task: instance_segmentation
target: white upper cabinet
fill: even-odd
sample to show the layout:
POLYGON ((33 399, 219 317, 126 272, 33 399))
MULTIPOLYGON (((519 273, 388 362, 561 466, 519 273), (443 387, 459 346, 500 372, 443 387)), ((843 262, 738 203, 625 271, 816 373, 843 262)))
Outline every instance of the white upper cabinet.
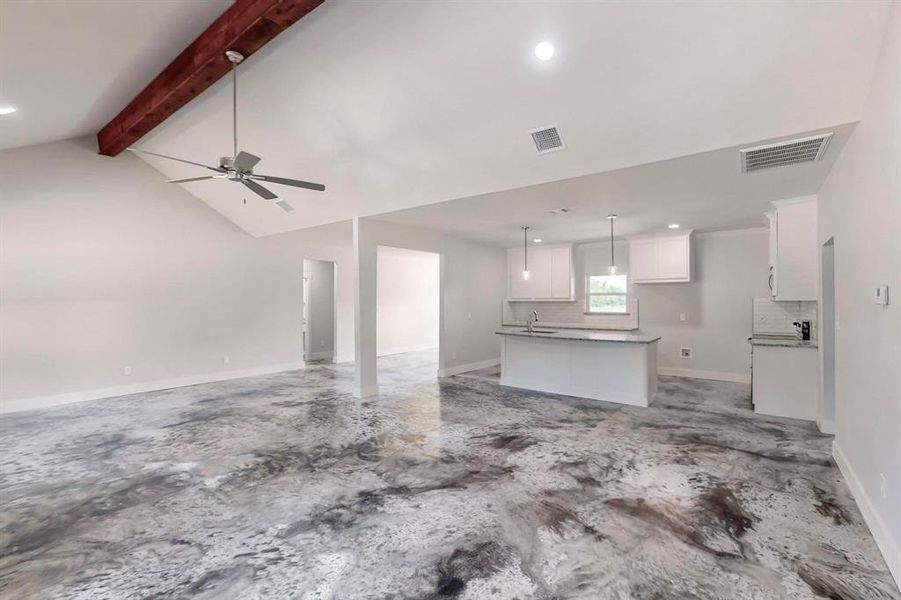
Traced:
POLYGON ((633 283, 641 283, 691 282, 691 230, 683 233, 658 236, 644 236, 629 239, 629 274, 633 283))
POLYGON ((508 265, 508 300, 573 300, 572 255, 572 245, 554 245, 552 246, 530 246, 528 250, 528 268, 530 276, 527 280, 523 278, 524 260, 524 251, 522 247, 507 249, 508 265))
POLYGON ((774 208, 770 216, 770 261, 771 271, 770 282, 773 298, 778 301, 812 301, 817 299, 818 244, 817 239, 817 197, 786 200, 772 203, 774 208))

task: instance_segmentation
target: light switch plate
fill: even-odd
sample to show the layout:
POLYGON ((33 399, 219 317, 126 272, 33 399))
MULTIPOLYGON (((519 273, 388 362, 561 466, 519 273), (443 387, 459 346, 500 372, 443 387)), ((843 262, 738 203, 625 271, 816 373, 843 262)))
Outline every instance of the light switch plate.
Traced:
POLYGON ((875 287, 874 299, 875 303, 883 306, 888 304, 888 287, 889 286, 885 285, 875 287))

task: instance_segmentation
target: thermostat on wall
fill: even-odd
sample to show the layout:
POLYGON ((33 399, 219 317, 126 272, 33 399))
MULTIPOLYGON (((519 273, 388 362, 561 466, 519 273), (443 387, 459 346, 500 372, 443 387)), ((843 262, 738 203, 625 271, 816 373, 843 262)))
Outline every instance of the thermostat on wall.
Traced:
POLYGON ((874 300, 876 304, 881 305, 888 305, 888 285, 882 285, 875 288, 874 300))

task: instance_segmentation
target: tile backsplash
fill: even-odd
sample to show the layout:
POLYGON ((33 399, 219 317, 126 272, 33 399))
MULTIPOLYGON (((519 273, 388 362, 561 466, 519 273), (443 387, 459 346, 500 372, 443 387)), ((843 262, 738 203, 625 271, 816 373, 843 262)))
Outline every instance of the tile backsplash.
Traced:
POLYGON ((639 325, 638 310, 638 299, 630 297, 627 301, 628 314, 585 314, 583 302, 505 302, 504 313, 504 323, 525 323, 530 312, 534 310, 538 311, 540 318, 539 324, 548 326, 607 329, 612 330, 637 330, 639 325))
POLYGON ((804 320, 811 320, 811 338, 816 340, 817 301, 778 302, 768 298, 755 298, 753 302, 753 326, 752 330, 754 334, 796 334, 796 329, 792 322, 804 320))

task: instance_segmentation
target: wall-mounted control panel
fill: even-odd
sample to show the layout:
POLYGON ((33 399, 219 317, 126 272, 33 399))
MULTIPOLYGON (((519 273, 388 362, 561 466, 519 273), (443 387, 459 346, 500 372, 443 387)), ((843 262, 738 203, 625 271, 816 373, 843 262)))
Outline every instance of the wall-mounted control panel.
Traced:
POLYGON ((875 287, 874 300, 876 304, 884 306, 888 304, 888 287, 889 286, 885 285, 875 287))

